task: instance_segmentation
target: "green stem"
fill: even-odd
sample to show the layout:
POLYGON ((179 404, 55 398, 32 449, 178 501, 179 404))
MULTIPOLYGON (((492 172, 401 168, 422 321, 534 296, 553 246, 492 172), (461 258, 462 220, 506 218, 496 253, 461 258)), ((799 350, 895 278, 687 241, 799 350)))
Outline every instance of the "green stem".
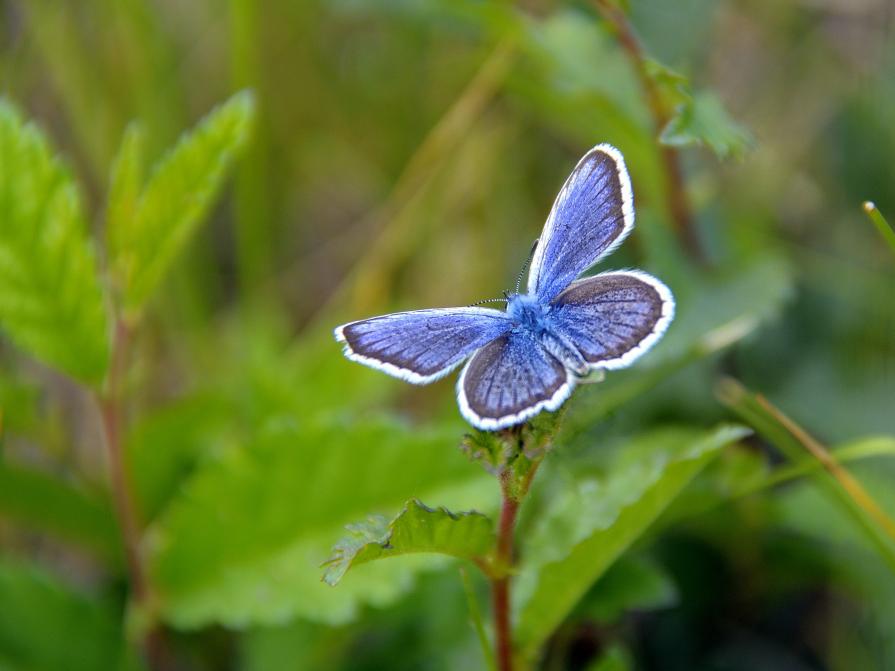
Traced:
POLYGON ((821 466, 812 475, 825 490, 848 513, 876 547, 889 566, 895 571, 895 544, 891 534, 895 534, 895 526, 858 482, 830 457, 825 448, 763 398, 751 393, 733 379, 725 379, 718 385, 717 394, 719 400, 739 415, 772 443, 794 464, 802 464, 808 458, 821 466))
POLYGON ((893 253, 895 253, 895 231, 888 223, 874 203, 870 201, 863 202, 863 208, 868 217, 877 229, 890 248, 893 253))

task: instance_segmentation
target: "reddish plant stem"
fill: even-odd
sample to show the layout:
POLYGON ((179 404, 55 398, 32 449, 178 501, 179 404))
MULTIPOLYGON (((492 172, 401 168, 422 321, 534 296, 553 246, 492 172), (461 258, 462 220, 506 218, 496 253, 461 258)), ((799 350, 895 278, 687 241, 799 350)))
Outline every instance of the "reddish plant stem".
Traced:
POLYGON ((133 503, 129 494, 128 479, 122 451, 120 436, 120 403, 116 400, 104 397, 101 401, 101 406, 110 473, 110 482, 116 514, 121 530, 127 568, 134 595, 138 601, 143 602, 148 595, 142 564, 139 555, 139 535, 133 503))
MULTIPOLYGON (((140 552, 140 528, 133 496, 133 489, 126 463, 122 438, 123 408, 122 402, 124 378, 126 374, 130 332, 123 320, 116 320, 112 347, 112 358, 106 388, 98 400, 101 412, 104 440, 108 457, 110 486, 116 515, 120 526, 127 570, 134 601, 139 608, 147 609, 151 602, 151 591, 140 552)), ((161 632, 151 624, 142 634, 140 644, 151 669, 160 670, 168 667, 168 658, 161 632)))
POLYGON ((131 493, 132 489, 126 466, 121 433, 122 415, 122 386, 126 365, 129 334, 127 327, 120 320, 116 323, 113 341, 112 358, 107 387, 99 401, 101 410, 109 468, 110 483, 116 515, 120 525, 127 567, 133 592, 138 602, 144 602, 148 595, 145 575, 139 551, 139 529, 134 502, 131 493))
MULTIPOLYGON (((531 460, 528 470, 522 477, 516 480, 511 466, 507 465, 499 476, 502 499, 502 505, 496 546, 492 563, 478 564, 491 582, 492 590, 492 606, 495 630, 495 657, 499 671, 512 671, 514 663, 511 618, 511 583, 514 561, 514 534, 516 520, 519 508, 529 490, 534 477, 542 460, 542 456, 531 460)), ((525 446, 521 434, 517 432, 516 436, 519 441, 520 456, 524 456, 525 446)))
POLYGON ((513 540, 516 516, 518 511, 519 501, 513 497, 509 491, 507 477, 504 473, 501 477, 502 503, 496 551, 496 562, 500 572, 499 577, 492 578, 492 590, 493 612, 495 627, 495 655, 499 671, 513 671, 513 658, 510 616, 510 570, 513 560, 513 540))
MULTIPOLYGON (((663 100, 661 93, 647 69, 647 58, 640 42, 627 18, 621 10, 614 6, 607 0, 593 0, 597 10, 612 27, 615 32, 620 44, 634 67, 653 119, 657 138, 671 118, 671 112, 663 100)), ((694 260, 704 261, 701 245, 695 231, 692 215, 686 194, 683 172, 677 151, 671 147, 662 145, 660 149, 660 156, 665 176, 666 205, 677 235, 685 249, 694 260)))

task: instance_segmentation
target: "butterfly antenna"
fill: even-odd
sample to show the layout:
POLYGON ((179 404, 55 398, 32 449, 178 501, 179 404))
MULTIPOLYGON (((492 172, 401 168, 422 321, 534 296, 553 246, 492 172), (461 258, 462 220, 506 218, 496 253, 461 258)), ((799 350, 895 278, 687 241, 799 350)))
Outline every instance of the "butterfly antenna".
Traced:
POLYGON ((481 305, 488 303, 501 302, 506 302, 506 298, 492 298, 488 299, 485 299, 469 305, 466 307, 473 307, 481 305))
POLYGON ((521 286, 522 279, 532 260, 536 248, 540 238, 536 238, 533 243, 529 254, 527 259, 519 273, 517 279, 515 289, 515 293, 518 294, 521 286))

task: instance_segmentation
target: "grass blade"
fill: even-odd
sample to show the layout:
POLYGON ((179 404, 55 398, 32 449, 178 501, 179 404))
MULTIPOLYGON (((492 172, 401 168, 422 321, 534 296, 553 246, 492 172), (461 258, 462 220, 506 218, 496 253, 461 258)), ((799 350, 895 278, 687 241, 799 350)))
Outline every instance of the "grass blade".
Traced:
POLYGON ((895 232, 872 201, 865 201, 863 205, 864 210, 870 220, 877 229, 894 254, 895 252, 895 232))
POLYGON ((826 448, 762 396, 752 393, 732 379, 725 379, 719 386, 717 393, 720 400, 771 442, 795 464, 803 464, 808 458, 806 451, 825 469, 816 473, 815 478, 834 497, 841 503, 880 552, 891 568, 895 571, 895 524, 856 479, 834 458, 826 448))

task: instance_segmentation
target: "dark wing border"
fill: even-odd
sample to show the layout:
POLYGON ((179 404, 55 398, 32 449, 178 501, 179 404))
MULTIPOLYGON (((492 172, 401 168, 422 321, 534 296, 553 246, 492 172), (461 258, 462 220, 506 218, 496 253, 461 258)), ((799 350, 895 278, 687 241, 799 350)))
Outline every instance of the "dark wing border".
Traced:
POLYGON ((406 314, 441 313, 448 315, 467 314, 476 314, 506 321, 509 329, 509 324, 505 313, 492 309, 476 307, 466 307, 462 308, 436 308, 423 310, 393 313, 347 323, 334 328, 334 338, 343 345, 343 354, 348 359, 362 364, 413 384, 422 385, 428 384, 442 378, 454 370, 465 360, 479 349, 478 347, 467 353, 432 374, 424 375, 411 369, 394 364, 376 357, 360 353, 354 349, 345 334, 345 329, 357 324, 387 317, 397 316, 406 314))
POLYGON ((621 152, 610 144, 602 143, 591 148, 578 162, 556 197, 532 258, 527 286, 529 294, 538 294, 548 282, 544 281, 541 277, 546 250, 553 236, 560 205, 575 187, 583 169, 595 152, 603 153, 613 161, 621 192, 622 202, 623 227, 614 240, 593 259, 589 265, 581 270, 582 273, 616 250, 633 230, 635 222, 633 191, 630 175, 621 152))
MULTIPOLYGON (((467 398, 465 387, 465 379, 469 369, 479 351, 464 366, 458 378, 456 390, 458 406, 463 417, 476 428, 486 431, 494 431, 510 427, 528 420, 544 410, 554 412, 568 399, 575 387, 578 378, 567 367, 563 366, 566 377, 565 381, 554 391, 550 398, 543 399, 515 413, 495 418, 481 416, 472 409, 467 398)), ((545 348, 546 357, 554 358, 545 348)))
POLYGON ((674 317, 675 311, 675 301, 669 287, 653 276, 641 270, 625 270, 609 271, 575 281, 562 293, 554 299, 553 304, 561 302, 563 294, 582 283, 592 281, 602 277, 621 276, 633 277, 645 283, 655 290, 659 296, 662 303, 659 317, 649 333, 631 348, 615 358, 593 362, 588 361, 588 365, 591 370, 615 370, 628 367, 637 359, 651 349, 661 338, 667 330, 674 317))

